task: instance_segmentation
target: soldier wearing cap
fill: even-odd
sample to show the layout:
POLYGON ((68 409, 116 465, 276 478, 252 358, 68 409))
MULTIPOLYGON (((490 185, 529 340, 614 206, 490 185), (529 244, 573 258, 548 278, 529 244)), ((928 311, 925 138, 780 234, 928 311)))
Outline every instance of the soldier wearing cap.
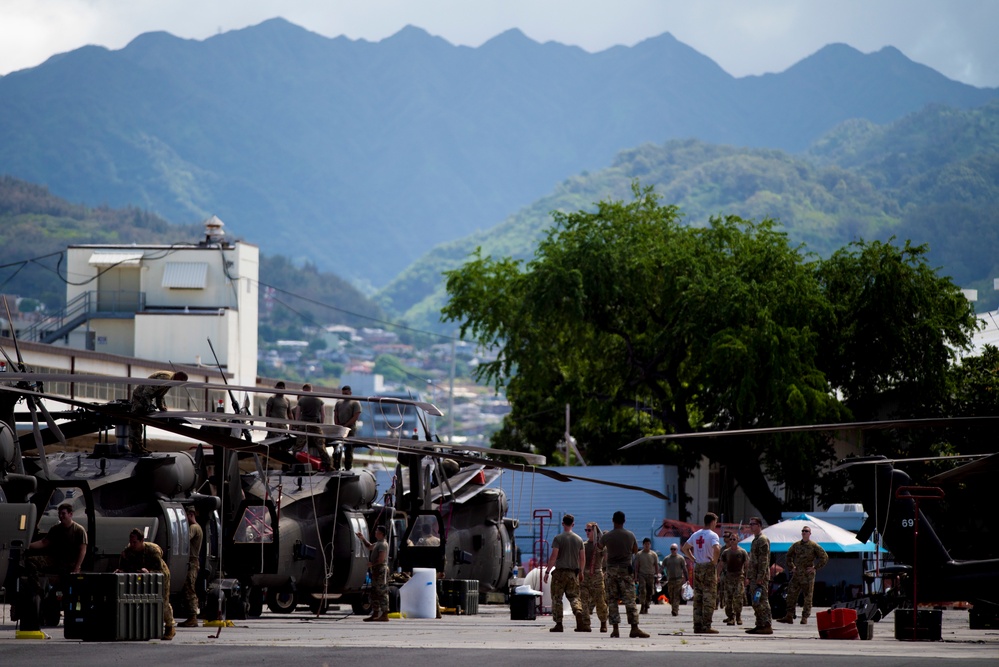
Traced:
POLYGON ((754 539, 751 545, 749 561, 747 568, 747 576, 752 594, 752 605, 754 609, 756 620, 755 627, 745 630, 747 634, 773 635, 772 619, 769 601, 770 575, 770 542, 768 537, 762 533, 762 519, 755 516, 750 519, 749 523, 754 539))
POLYGON ((822 547, 810 539, 811 533, 810 527, 806 525, 801 529, 802 539, 792 544, 787 553, 786 560, 792 571, 787 599, 787 612, 785 616, 777 621, 784 623, 793 623, 798 596, 802 592, 804 596, 802 608, 801 624, 806 624, 811 611, 815 573, 828 563, 829 556, 822 547))
POLYGON ((674 543, 670 545, 670 554, 663 559, 662 568, 666 575, 667 581, 667 595, 672 609, 671 616, 678 616, 680 603, 682 599, 682 587, 688 580, 688 571, 686 559, 679 553, 679 545, 674 543))
POLYGON ((157 544, 145 541, 143 530, 134 527, 129 534, 128 546, 120 555, 118 572, 145 573, 161 573, 163 577, 163 611, 164 631, 163 640, 171 640, 175 635, 175 625, 172 606, 170 602, 170 571, 163 558, 163 551, 157 544))
POLYGON ((580 586, 580 597, 583 614, 589 619, 595 608, 600 624, 600 632, 607 632, 608 609, 605 592, 604 571, 605 549, 600 545, 601 531, 597 522, 588 522, 585 527, 585 531, 587 539, 584 544, 585 566, 583 570, 583 580, 580 586))
MULTIPOLYGON (((168 384, 138 385, 132 392, 130 410, 132 415, 140 417, 155 411, 167 411, 165 396, 170 388, 168 384)), ((131 423, 129 430, 129 444, 132 454, 148 454, 149 452, 143 445, 143 425, 138 423, 131 423)), ((148 379, 163 380, 187 381, 188 377, 185 372, 157 371, 150 375, 148 379)))
POLYGON ((367 622, 388 622, 389 603, 388 586, 388 568, 387 559, 388 555, 387 530, 381 525, 375 527, 376 542, 372 543, 367 540, 359 530, 355 533, 369 552, 369 566, 371 578, 371 585, 370 596, 372 613, 370 617, 362 619, 367 622))

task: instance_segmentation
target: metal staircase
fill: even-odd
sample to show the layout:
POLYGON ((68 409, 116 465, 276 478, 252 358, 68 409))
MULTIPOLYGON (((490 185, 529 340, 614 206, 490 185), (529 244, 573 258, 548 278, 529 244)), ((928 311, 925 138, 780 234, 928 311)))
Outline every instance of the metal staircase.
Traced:
POLYGON ((19 334, 24 340, 46 344, 50 344, 66 336, 74 330, 95 318, 129 318, 141 311, 144 303, 144 293, 138 292, 104 291, 88 291, 82 293, 67 303, 63 309, 33 324, 19 334))

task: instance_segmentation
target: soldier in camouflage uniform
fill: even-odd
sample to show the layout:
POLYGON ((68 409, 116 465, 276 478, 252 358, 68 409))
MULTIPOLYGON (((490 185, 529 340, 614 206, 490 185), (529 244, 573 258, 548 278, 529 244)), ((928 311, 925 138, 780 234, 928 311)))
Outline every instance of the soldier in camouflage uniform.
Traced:
POLYGON ((197 513, 196 508, 192 505, 187 507, 186 514, 189 527, 189 562, 183 590, 188 608, 188 619, 179 625, 182 627, 197 627, 197 617, 199 613, 199 602, 196 589, 196 585, 200 566, 200 555, 203 543, 203 530, 197 522, 197 513))
MULTIPOLYGON (((165 396, 170 387, 161 385, 139 385, 132 391, 130 409, 131 414, 140 417, 145 416, 155 411, 167 411, 165 396)), ((132 454, 147 454, 148 450, 143 446, 143 425, 138 423, 131 423, 129 427, 129 444, 132 454)), ((182 371, 175 372, 167 371, 157 371, 150 375, 149 379, 187 381, 189 376, 182 371)))
POLYGON ((806 624, 811 611, 815 572, 826 565, 829 557, 822 547, 810 540, 811 529, 806 525, 802 530, 802 539, 791 545, 786 557, 788 566, 792 568, 792 572, 787 600, 787 612, 785 616, 777 621, 784 623, 793 623, 795 609, 799 593, 804 593, 801 624, 806 624))
POLYGON ((678 616, 679 608, 682 598, 682 587, 688 578, 688 568, 686 560, 678 552, 678 545, 674 543, 670 547, 670 555, 663 560, 662 567, 667 579, 667 594, 672 609, 671 616, 678 616))
POLYGON ((769 600, 770 576, 770 542, 768 537, 762 533, 762 520, 758 517, 751 517, 749 524, 754 537, 751 547, 746 577, 749 581, 756 621, 755 627, 747 630, 747 634, 773 635, 771 611, 769 600), (761 591, 758 601, 756 597, 756 591, 759 587, 761 591))
POLYGON ((388 622, 389 603, 388 586, 388 568, 387 564, 388 546, 386 539, 387 533, 385 528, 379 525, 375 529, 376 542, 368 542, 359 530, 356 534, 369 553, 369 564, 371 579, 370 601, 372 613, 370 617, 362 619, 366 622, 388 622))
POLYGON ((563 608, 562 601, 563 595, 569 600, 572 611, 577 621, 575 632, 591 632, 589 616, 584 616, 580 599, 580 584, 586 564, 584 544, 581 538, 573 532, 574 518, 572 514, 565 514, 562 519, 563 531, 552 540, 551 553, 544 576, 544 583, 548 583, 550 576, 552 580, 551 592, 552 616, 555 623, 550 632, 563 632, 563 608))
POLYGON ((641 606, 639 614, 648 614, 649 606, 655 602, 655 584, 656 578, 659 573, 659 561, 658 554, 651 550, 651 538, 643 538, 643 549, 635 556, 635 565, 636 577, 639 588, 641 606))
POLYGON ((638 625, 638 610, 635 600, 635 590, 633 569, 631 563, 633 555, 638 552, 637 541, 633 533, 624 528, 625 514, 618 510, 613 516, 614 529, 603 534, 599 543, 606 549, 607 568, 606 593, 612 630, 610 637, 615 638, 620 636, 619 631, 620 618, 618 600, 623 600, 626 608, 627 616, 631 629, 630 638, 649 638, 648 634, 641 630, 638 625))
POLYGON ((730 533, 726 535, 727 546, 721 553, 720 557, 719 572, 725 603, 724 607, 726 614, 725 625, 742 625, 741 614, 745 599, 746 583, 746 564, 748 560, 748 553, 738 545, 738 536, 730 533))
POLYGON ((717 565, 720 554, 720 538, 714 530, 718 520, 717 514, 708 512, 704 518, 704 527, 691 535, 682 547, 684 554, 694 561, 694 583, 693 616, 694 632, 702 634, 718 634, 718 630, 711 628, 713 613, 717 603, 717 592, 718 586, 717 565))
POLYGON ((171 640, 176 633, 172 606, 170 602, 170 590, 171 586, 169 569, 163 558, 163 551, 157 544, 145 541, 143 532, 137 528, 130 530, 129 546, 121 553, 117 572, 134 573, 161 573, 163 577, 163 613, 164 631, 163 640, 171 640))
POLYGON ((600 623, 600 632, 607 632, 608 609, 605 592, 604 571, 605 549, 598 544, 602 535, 598 525, 593 521, 586 525, 585 531, 588 538, 584 545, 586 564, 583 581, 580 587, 580 594, 583 613, 588 619, 595 609, 600 623))

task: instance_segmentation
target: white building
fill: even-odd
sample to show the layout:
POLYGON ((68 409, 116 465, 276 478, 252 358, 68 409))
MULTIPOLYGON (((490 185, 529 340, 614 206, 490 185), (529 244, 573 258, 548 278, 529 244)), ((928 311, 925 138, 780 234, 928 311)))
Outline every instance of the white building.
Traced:
POLYGON ((73 245, 67 249, 67 309, 24 332, 27 340, 84 350, 186 366, 214 366, 213 348, 224 370, 232 374, 234 384, 252 385, 256 384, 257 356, 259 248, 241 241, 227 242, 218 217, 207 220, 205 240, 189 244, 159 245, 73 245))

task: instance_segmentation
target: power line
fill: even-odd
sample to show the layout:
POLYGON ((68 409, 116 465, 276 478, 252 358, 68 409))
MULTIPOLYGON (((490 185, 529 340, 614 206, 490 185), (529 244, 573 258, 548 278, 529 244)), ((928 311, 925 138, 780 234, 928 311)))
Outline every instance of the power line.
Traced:
MULTIPOLYGON (((398 323, 351 311, 301 295, 265 282, 256 280, 258 287, 265 287, 311 304, 357 318, 377 323, 386 326, 419 334, 432 336, 442 340, 461 342, 467 342, 462 338, 436 332, 424 330, 398 323)), ((61 265, 65 251, 60 251, 0 266, 0 269, 18 267, 17 271, 1 284, 0 288, 15 277, 26 265, 33 263, 46 270, 53 273, 65 284, 79 286, 93 282, 102 274, 118 266, 121 262, 105 267, 97 275, 77 283, 62 275, 59 269, 61 265), (54 269, 38 262, 39 260, 57 256, 61 259, 54 269)), ((168 249, 155 256, 150 255, 149 259, 158 259, 190 246, 186 244, 172 244, 168 249)), ((319 328, 323 326, 283 302, 278 302, 319 328)))
MULTIPOLYGON (((324 308, 362 319, 378 323, 383 325, 416 333, 429 335, 446 340, 453 340, 459 342, 468 342, 463 339, 436 332, 428 331, 354 312, 313 299, 258 280, 257 282, 259 286, 266 287, 290 296, 324 308)), ((278 302, 286 306, 283 302, 278 302)))

